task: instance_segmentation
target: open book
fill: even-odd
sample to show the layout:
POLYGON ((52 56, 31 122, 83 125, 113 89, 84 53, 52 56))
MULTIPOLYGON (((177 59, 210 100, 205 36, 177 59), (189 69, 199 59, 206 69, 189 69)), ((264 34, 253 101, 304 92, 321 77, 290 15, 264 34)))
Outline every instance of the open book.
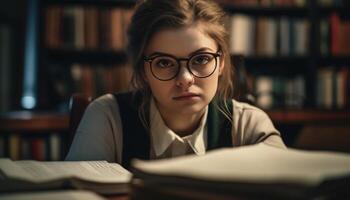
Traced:
POLYGON ((12 161, 9 159, 0 159, 0 192, 25 191, 49 189, 58 189, 73 188, 90 190, 102 194, 116 194, 127 193, 129 190, 129 182, 131 178, 131 173, 116 163, 109 163, 105 161, 79 161, 49 162, 31 161, 33 160, 12 161))
POLYGON ((106 199, 92 192, 84 190, 65 190, 63 191, 55 191, 35 192, 14 193, 4 193, 0 194, 0 199, 3 200, 56 200, 106 200, 106 199))
POLYGON ((234 197, 240 199, 331 199, 344 199, 350 197, 350 154, 329 152, 324 152, 306 151, 291 149, 280 149, 263 144, 258 144, 249 146, 216 150, 209 152, 205 155, 201 156, 185 156, 167 160, 147 161, 143 161, 137 160, 132 163, 134 177, 132 183, 132 194, 135 199, 146 199, 155 196, 169 199, 170 197, 176 199, 231 199, 234 197))

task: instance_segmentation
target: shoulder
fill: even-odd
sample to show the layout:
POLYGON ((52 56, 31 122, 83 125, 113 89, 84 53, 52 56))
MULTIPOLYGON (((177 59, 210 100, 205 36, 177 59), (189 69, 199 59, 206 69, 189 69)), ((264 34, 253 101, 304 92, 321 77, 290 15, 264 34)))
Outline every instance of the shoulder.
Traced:
POLYGON ((104 95, 99 97, 94 100, 94 101, 90 103, 89 107, 98 108, 109 108, 117 106, 117 103, 115 99, 113 94, 106 94, 104 95))
POLYGON ((94 118, 102 117, 103 116, 107 117, 111 118, 110 117, 114 118, 119 112, 119 107, 115 98, 113 94, 105 94, 93 100, 89 105, 86 110, 84 115, 92 116, 94 118))
POLYGON ((233 99, 232 100, 233 112, 234 118, 237 117, 242 118, 240 117, 249 118, 269 118, 267 114, 262 110, 259 108, 254 106, 247 103, 237 101, 233 99))
POLYGON ((233 100, 233 135, 234 140, 233 141, 237 146, 244 145, 255 144, 261 142, 277 147, 282 148, 286 148, 281 138, 278 130, 274 127, 273 123, 267 114, 262 110, 256 107, 246 103, 240 102, 233 100))
POLYGON ((97 98, 89 105, 88 110, 92 110, 95 112, 99 112, 116 114, 116 112, 119 113, 119 110, 123 107, 128 107, 131 105, 133 105, 134 93, 130 92, 123 92, 125 93, 110 94, 106 94, 97 98))

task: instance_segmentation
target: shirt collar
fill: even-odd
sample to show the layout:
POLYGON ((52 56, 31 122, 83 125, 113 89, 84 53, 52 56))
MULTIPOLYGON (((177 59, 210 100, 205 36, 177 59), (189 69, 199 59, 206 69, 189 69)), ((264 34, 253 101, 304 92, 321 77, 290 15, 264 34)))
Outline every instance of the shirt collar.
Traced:
POLYGON ((187 143, 190 147, 197 155, 201 155, 205 154, 207 142, 207 131, 206 122, 208 110, 208 107, 207 107, 198 127, 192 134, 184 137, 179 136, 168 127, 166 125, 160 114, 160 113, 153 99, 152 98, 150 106, 150 117, 151 139, 153 148, 157 158, 164 153, 175 140, 180 142, 187 143))

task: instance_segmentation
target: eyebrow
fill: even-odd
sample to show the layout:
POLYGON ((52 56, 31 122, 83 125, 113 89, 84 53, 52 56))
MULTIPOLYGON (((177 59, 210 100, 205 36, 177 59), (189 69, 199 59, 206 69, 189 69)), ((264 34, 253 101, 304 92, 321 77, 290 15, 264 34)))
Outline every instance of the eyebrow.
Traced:
MULTIPOLYGON (((207 52, 209 49, 209 51, 213 51, 212 49, 207 47, 203 47, 203 48, 198 49, 192 52, 187 56, 190 57, 195 54, 202 52, 207 52)), ((150 58, 155 56, 162 55, 170 56, 175 57, 174 55, 162 52, 155 51, 157 52, 154 52, 148 56, 146 57, 150 57, 150 58)))

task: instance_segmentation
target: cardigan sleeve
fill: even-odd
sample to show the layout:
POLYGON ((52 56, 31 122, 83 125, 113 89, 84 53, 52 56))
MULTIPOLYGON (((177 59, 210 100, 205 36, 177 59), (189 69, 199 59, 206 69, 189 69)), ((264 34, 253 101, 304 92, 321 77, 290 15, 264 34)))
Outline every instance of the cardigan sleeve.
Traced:
POLYGON ((65 160, 105 160, 109 162, 116 162, 120 163, 121 159, 122 131, 118 106, 112 95, 104 95, 91 103, 87 108, 78 127, 68 154, 65 160))
POLYGON ((271 120, 265 112, 260 109, 245 103, 238 102, 233 100, 233 121, 232 134, 233 142, 234 146, 248 145, 262 142, 271 146, 282 148, 287 148, 282 140, 280 132, 275 128, 271 120))

